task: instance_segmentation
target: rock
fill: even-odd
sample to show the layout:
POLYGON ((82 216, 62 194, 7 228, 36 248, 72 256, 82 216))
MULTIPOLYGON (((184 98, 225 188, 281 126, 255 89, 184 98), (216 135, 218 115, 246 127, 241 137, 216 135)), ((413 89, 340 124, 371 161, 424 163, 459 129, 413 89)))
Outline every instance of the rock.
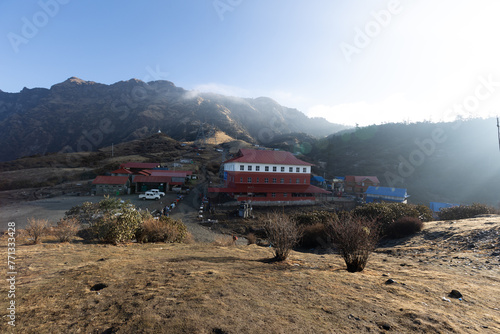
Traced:
POLYGON ((391 329, 391 325, 387 323, 382 323, 378 326, 381 328, 385 330, 389 330, 391 329))
POLYGON ((391 284, 396 283, 396 281, 392 279, 388 279, 385 283, 386 284, 391 284))
POLYGON ((458 299, 463 297, 463 295, 457 290, 452 290, 449 294, 448 296, 451 298, 455 298, 458 299))
POLYGON ((103 289, 107 287, 108 287, 108 285, 104 283, 99 283, 92 286, 90 290, 93 291, 98 291, 103 289))
POLYGON ((386 273, 385 273, 381 275, 384 277, 388 277, 390 275, 386 273))

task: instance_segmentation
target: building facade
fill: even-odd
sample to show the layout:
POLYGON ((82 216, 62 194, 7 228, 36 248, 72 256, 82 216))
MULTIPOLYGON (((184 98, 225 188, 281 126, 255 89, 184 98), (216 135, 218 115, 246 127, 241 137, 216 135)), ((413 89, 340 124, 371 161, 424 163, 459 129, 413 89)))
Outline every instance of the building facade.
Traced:
POLYGON ((216 194, 225 194, 234 199, 240 201, 267 202, 288 201, 314 201, 319 194, 325 195, 330 193, 310 184, 312 165, 297 158, 289 152, 281 151, 241 149, 235 157, 223 163, 223 171, 224 187, 216 188, 209 188, 209 193, 216 194))

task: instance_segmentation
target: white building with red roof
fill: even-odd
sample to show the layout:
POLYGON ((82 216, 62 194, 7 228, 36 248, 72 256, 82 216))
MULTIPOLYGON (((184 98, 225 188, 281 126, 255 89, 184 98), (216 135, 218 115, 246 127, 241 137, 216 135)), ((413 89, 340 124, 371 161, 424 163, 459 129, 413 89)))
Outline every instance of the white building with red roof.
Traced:
POLYGON ((283 151, 240 149, 235 157, 223 163, 224 179, 224 187, 216 188, 209 188, 212 197, 223 193, 239 201, 268 202, 315 201, 317 196, 321 194, 325 195, 330 193, 310 184, 312 164, 299 159, 289 152, 283 151))

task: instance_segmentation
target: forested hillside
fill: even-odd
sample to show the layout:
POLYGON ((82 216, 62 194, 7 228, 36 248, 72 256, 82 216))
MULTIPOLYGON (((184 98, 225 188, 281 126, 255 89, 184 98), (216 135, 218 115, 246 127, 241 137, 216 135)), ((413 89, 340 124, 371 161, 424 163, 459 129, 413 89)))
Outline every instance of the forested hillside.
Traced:
POLYGON ((500 156, 495 119, 474 119, 449 123, 432 123, 428 122, 412 124, 388 124, 358 128, 349 132, 340 133, 314 143, 309 155, 316 160, 327 161, 326 169, 317 171, 331 177, 337 175, 376 175, 384 186, 407 188, 410 195, 410 202, 426 204, 432 201, 463 203, 481 202, 496 206, 500 203, 500 156))

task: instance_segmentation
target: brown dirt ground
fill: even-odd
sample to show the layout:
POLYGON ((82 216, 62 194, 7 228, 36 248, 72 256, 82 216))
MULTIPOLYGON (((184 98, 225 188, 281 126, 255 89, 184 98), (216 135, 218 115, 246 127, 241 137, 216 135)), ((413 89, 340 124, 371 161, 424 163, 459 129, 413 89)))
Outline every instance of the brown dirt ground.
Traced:
MULTIPOLYGON (((366 269, 360 273, 348 273, 339 255, 292 252, 290 259, 283 263, 268 262, 272 255, 271 249, 254 245, 226 247, 203 243, 185 244, 130 244, 122 246, 83 244, 77 240, 70 243, 59 244, 49 238, 39 245, 24 245, 22 239, 17 239, 16 258, 16 333, 382 333, 500 333, 500 216, 487 216, 480 218, 450 222, 428 222, 423 231, 410 238, 387 242, 372 255, 366 269), (463 293, 463 300, 447 297, 452 288, 463 293), (100 291, 92 291, 92 286, 102 282, 108 286, 100 291), (386 284, 389 277, 396 282, 386 284)), ((6 315, 8 286, 4 282, 0 289, 0 307, 6 315)), ((7 323, 7 317, 2 317, 0 333, 14 332, 7 323)), ((7 254, 5 236, 0 250, 6 260, 7 254)))

